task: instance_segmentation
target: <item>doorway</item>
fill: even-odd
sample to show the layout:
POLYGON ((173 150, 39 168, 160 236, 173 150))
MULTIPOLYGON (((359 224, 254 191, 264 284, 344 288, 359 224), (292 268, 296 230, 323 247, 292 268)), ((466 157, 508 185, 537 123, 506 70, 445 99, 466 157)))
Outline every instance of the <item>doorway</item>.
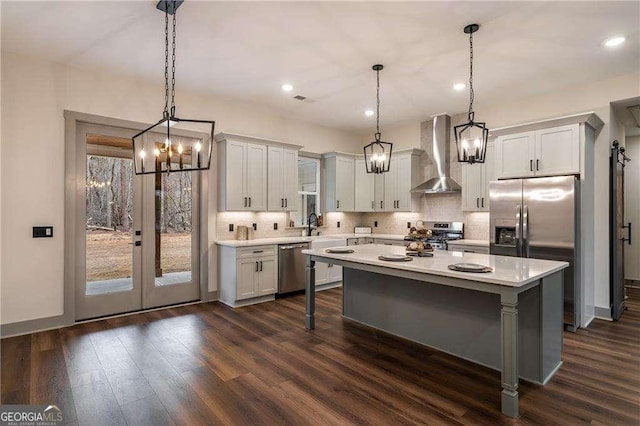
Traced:
POLYGON ((78 150, 77 174, 85 178, 84 188, 77 188, 75 275, 75 321, 200 300, 199 229, 200 218, 199 177, 198 173, 180 172, 139 176, 134 174, 133 167, 131 139, 137 130, 90 124, 78 124, 76 138, 78 144, 85 148, 78 150))

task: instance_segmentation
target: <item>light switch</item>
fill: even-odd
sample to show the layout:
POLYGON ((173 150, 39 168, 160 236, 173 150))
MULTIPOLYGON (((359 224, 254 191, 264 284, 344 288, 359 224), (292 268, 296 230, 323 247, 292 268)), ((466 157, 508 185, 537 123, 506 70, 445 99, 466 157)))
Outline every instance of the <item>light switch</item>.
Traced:
POLYGON ((34 228, 33 226, 32 237, 35 238, 52 238, 53 236, 53 226, 35 226, 34 228))

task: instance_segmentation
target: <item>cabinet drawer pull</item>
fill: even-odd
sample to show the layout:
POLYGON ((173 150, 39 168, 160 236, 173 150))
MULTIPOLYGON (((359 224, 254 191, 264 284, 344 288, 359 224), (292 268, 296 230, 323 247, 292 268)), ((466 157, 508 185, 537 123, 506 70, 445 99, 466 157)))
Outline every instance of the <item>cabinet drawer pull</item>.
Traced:
POLYGON ((253 250, 253 253, 257 254, 258 253, 262 253, 265 251, 263 250, 253 250))
POLYGON ((475 251, 471 250, 463 250, 463 252, 471 253, 475 253, 475 251))
POLYGON ((540 160, 538 159, 536 159, 536 170, 539 171, 539 164, 540 160))
POLYGON ((533 160, 530 160, 530 171, 533 171, 533 160))

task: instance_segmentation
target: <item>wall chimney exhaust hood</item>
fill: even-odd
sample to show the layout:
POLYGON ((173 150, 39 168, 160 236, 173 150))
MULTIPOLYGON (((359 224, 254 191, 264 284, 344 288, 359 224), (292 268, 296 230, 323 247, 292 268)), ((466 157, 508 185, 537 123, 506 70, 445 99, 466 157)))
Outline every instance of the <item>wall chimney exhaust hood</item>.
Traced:
POLYGON ((461 186, 450 176, 450 117, 445 114, 433 117, 433 133, 431 153, 437 175, 412 189, 411 193, 436 194, 456 193, 461 191, 461 186))

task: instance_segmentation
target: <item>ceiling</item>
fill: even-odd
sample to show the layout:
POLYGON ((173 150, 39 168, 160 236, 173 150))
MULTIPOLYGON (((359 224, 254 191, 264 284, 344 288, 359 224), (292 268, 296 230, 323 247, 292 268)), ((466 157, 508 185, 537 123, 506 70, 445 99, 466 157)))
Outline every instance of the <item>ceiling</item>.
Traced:
MULTIPOLYGON (((375 72, 370 69, 375 62, 386 65, 381 74, 381 124, 424 118, 442 112, 454 114, 466 111, 469 91, 455 92, 451 85, 468 80, 468 36, 461 31, 465 25, 476 21, 481 27, 474 37, 474 84, 477 106, 481 107, 640 70, 640 2, 296 2, 204 2, 188 0, 178 9, 177 102, 179 108, 181 89, 228 97, 275 108, 280 114, 351 131, 365 131, 374 125, 375 117, 365 117, 364 110, 375 108, 375 72), (627 43, 615 49, 604 49, 603 40, 618 33, 627 36, 627 43), (280 86, 287 81, 296 87, 292 93, 283 93, 280 86), (301 102, 291 98, 300 93, 314 102, 301 102)), ((33 2, 2 2, 2 50, 40 56, 77 67, 96 67, 161 83, 164 71, 164 15, 155 9, 155 1, 33 2)))

